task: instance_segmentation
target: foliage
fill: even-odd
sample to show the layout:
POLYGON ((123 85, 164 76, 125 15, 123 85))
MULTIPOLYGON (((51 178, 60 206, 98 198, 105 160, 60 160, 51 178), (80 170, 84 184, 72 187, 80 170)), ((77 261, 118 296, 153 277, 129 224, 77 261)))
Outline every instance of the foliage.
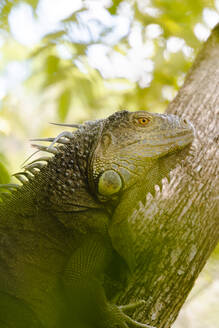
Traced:
MULTIPOLYGON (((203 8, 214 8, 214 1, 181 1, 177 0, 131 1, 118 1, 107 2, 101 1, 103 9, 107 13, 109 21, 124 18, 125 8, 129 11, 128 19, 130 23, 125 35, 116 36, 117 25, 113 23, 104 24, 103 20, 92 13, 92 1, 83 2, 80 9, 70 12, 68 16, 61 20, 56 28, 48 33, 31 49, 27 47, 24 59, 31 61, 30 80, 26 80, 28 87, 38 93, 43 91, 45 96, 47 89, 56 88, 54 100, 56 104, 58 119, 65 120, 68 116, 69 112, 79 105, 83 107, 88 116, 95 116, 94 112, 103 108, 111 108, 112 104, 116 104, 112 111, 118 108, 127 107, 131 109, 144 108, 150 111, 163 111, 170 99, 174 96, 191 64, 192 60, 200 45, 200 40, 194 35, 194 29, 197 23, 202 21, 203 8), (141 60, 139 64, 146 65, 136 76, 114 72, 114 76, 107 79, 102 78, 108 75, 96 65, 91 65, 88 54, 92 46, 104 45, 107 50, 105 61, 109 71, 114 59, 131 61, 132 53, 138 51, 136 61, 141 60), (110 81, 115 78, 119 78, 121 93, 114 91, 110 81), (169 51, 169 44, 173 41, 182 43, 178 50, 169 51), (35 88, 34 84, 37 76, 41 82, 35 88), (129 88, 123 79, 129 77, 129 88), (134 39, 135 37, 139 39, 137 44, 134 39), (86 18, 90 13, 91 19, 86 18), (63 57, 63 52, 68 53, 63 57), (106 79, 108 84, 106 88, 106 79)), ((7 36, 13 40, 8 19, 11 13, 20 4, 25 2, 31 6, 35 17, 39 16, 38 1, 34 0, 18 1, 3 0, 0 6, 0 14, 1 28, 7 32, 7 36)), ((7 54, 7 42, 2 48, 2 52, 7 54)), ((133 68, 134 58, 130 64, 133 68)), ((16 53, 13 58, 16 60, 16 53)))
POLYGON ((8 172, 4 164, 2 163, 5 161, 4 156, 0 154, 0 184, 5 184, 9 182, 10 181, 10 177, 8 172))

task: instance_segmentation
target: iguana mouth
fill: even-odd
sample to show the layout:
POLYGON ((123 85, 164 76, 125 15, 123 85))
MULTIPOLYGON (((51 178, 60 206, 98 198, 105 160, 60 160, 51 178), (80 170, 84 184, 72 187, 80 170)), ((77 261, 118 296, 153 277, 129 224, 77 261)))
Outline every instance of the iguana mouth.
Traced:
POLYGON ((163 137, 161 136, 160 135, 158 139, 157 136, 156 136, 137 141, 138 142, 135 141, 127 144, 127 146, 129 146, 133 144, 143 144, 147 145, 152 148, 154 147, 167 146, 176 144, 183 147, 192 142, 194 138, 194 134, 193 131, 189 130, 185 130, 187 131, 180 131, 179 133, 167 135, 168 134, 163 134, 163 137), (158 141, 159 139, 159 143, 158 141), (163 143, 162 141, 163 139, 163 143))
POLYGON ((189 123, 186 128, 172 130, 172 131, 168 129, 164 130, 157 131, 157 133, 152 132, 152 133, 148 135, 144 138, 137 140, 127 143, 123 151, 125 157, 126 152, 135 154, 135 158, 138 155, 134 148, 138 149, 139 155, 146 158, 158 158, 160 159, 178 151, 179 151, 188 145, 191 144, 194 138, 194 130, 193 125, 189 123))

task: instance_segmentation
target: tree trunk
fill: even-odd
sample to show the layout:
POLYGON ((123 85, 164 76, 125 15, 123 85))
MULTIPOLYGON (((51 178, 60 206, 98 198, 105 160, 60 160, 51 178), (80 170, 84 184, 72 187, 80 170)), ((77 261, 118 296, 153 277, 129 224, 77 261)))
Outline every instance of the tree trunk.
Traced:
POLYGON ((193 123, 196 130, 196 136, 191 154, 171 173, 170 183, 164 178, 162 192, 158 187, 154 197, 148 195, 145 205, 141 203, 129 218, 130 223, 137 236, 135 244, 138 265, 132 280, 124 293, 118 297, 118 303, 126 303, 138 299, 145 299, 146 303, 142 308, 135 312, 134 318, 160 328, 166 328, 171 326, 191 289, 197 277, 217 243, 219 236, 219 208, 218 204, 219 184, 218 180, 219 172, 218 167, 219 159, 217 146, 219 142, 219 25, 217 25, 198 56, 183 86, 176 97, 167 108, 167 112, 188 118, 193 123))

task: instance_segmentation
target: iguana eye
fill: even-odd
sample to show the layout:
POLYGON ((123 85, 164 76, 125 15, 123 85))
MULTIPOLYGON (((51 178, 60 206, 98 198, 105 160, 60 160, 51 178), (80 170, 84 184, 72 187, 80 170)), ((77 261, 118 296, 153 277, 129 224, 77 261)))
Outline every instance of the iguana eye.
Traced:
POLYGON ((150 121, 151 120, 145 117, 140 117, 136 119, 137 123, 142 126, 143 126, 147 125, 150 121))

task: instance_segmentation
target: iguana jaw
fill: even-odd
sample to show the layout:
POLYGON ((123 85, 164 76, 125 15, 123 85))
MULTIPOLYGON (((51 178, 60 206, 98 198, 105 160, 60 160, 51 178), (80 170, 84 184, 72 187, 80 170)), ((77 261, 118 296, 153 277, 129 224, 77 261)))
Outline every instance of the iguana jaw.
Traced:
MULTIPOLYGON (((129 204, 133 204, 134 208, 138 203, 140 201, 144 203, 146 199, 147 194, 150 192, 153 197, 155 194, 155 186, 158 185, 162 190, 162 179, 167 178, 169 181, 170 172, 179 164, 190 154, 191 143, 186 146, 180 150, 170 153, 156 160, 152 161, 150 167, 148 166, 147 170, 138 177, 137 181, 127 188, 123 190, 123 191, 119 196, 119 206, 122 206, 123 200, 126 204, 129 198, 129 204), (134 197, 129 197, 129 193, 135 188, 134 197)), ((123 218, 118 216, 118 221, 123 218)))

